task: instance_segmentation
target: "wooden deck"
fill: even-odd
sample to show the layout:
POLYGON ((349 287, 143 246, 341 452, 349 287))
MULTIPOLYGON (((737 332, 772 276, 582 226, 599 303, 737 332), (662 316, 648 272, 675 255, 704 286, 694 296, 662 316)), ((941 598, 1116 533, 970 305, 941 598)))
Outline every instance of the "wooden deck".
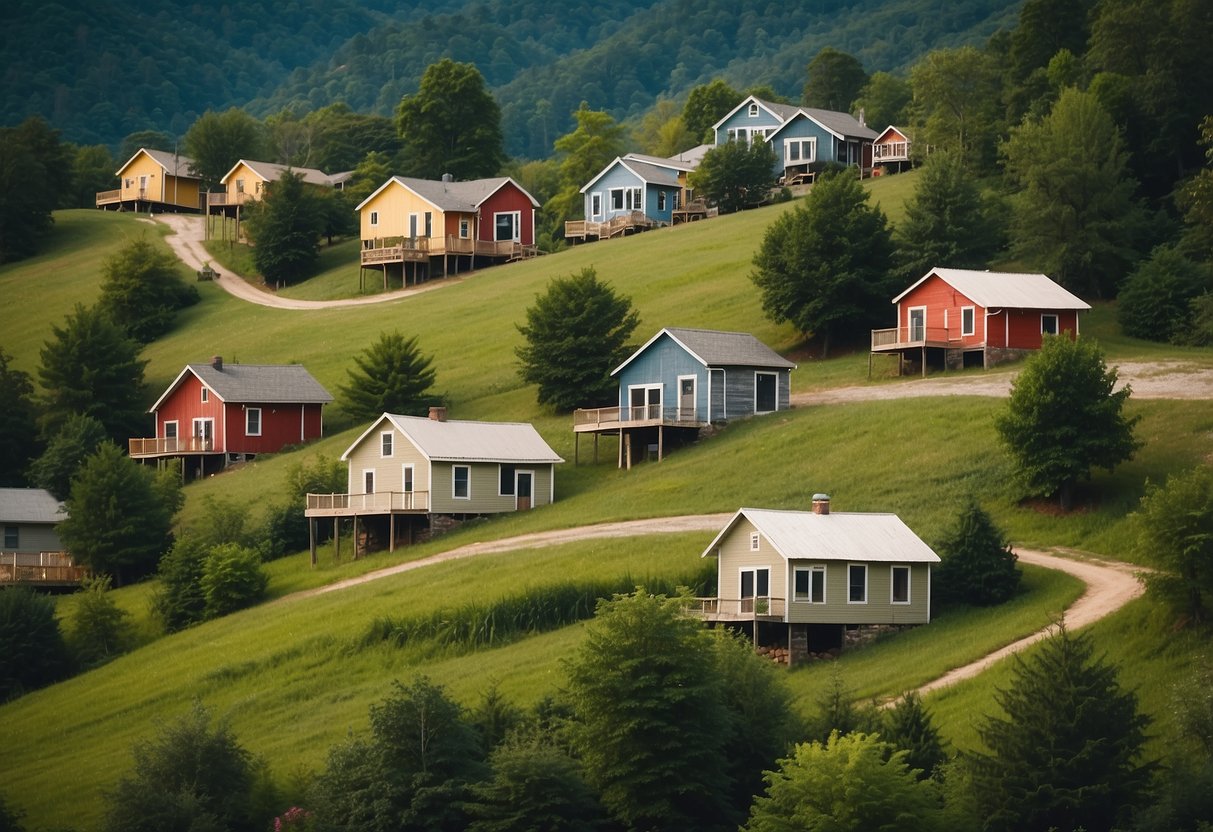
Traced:
POLYGON ((688 607, 688 612, 709 621, 784 621, 787 610, 786 599, 774 597, 765 596, 740 599, 708 598, 693 598, 688 607))
POLYGON ((340 493, 324 494, 308 493, 306 499, 305 517, 343 517, 373 515, 404 514, 423 514, 429 512, 429 493, 425 491, 397 492, 392 491, 357 494, 340 493))
MULTIPOLYGON (((948 329, 940 327, 896 327, 889 329, 871 330, 871 351, 876 352, 886 351, 891 352, 914 348, 960 348, 962 340, 958 333, 953 333, 948 329)), ((978 348, 975 344, 972 348, 978 348)))
POLYGON ((360 253, 360 264, 365 267, 373 267, 396 263, 413 262, 427 262, 430 258, 451 255, 474 256, 511 261, 535 257, 540 253, 535 245, 526 245, 513 241, 484 241, 448 235, 445 239, 417 238, 390 238, 373 240, 371 247, 364 247, 360 253))
POLYGON ((696 428, 705 426, 708 422, 692 413, 689 418, 672 408, 661 409, 655 406, 642 406, 628 408, 612 407, 589 409, 578 409, 574 411, 574 432, 616 432, 623 428, 660 427, 677 427, 696 428))
POLYGON ((565 239, 578 239, 585 240, 590 238, 605 239, 624 236, 628 234, 660 227, 662 223, 651 219, 638 210, 625 214, 620 214, 606 221, 576 220, 565 221, 565 239))
POLYGON ((215 454, 224 452, 215 447, 215 441, 192 437, 165 438, 161 437, 145 438, 133 438, 128 441, 128 452, 131 459, 198 454, 215 454))
POLYGON ((86 567, 75 565, 67 552, 52 552, 28 553, 0 552, 0 585, 11 584, 66 587, 79 585, 90 573, 86 567))

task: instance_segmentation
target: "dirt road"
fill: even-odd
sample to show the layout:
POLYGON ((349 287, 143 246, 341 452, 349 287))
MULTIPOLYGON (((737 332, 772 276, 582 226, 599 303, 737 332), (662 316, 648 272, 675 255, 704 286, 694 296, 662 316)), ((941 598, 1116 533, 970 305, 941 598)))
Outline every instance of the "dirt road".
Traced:
MULTIPOLYGON (((444 562, 483 555, 538 548, 589 539, 629 537, 651 534, 718 531, 732 514, 712 514, 659 518, 609 523, 529 534, 505 539, 470 544, 422 559, 382 569, 340 582, 286 596, 274 603, 285 603, 329 593, 444 562)), ((1065 612, 1066 627, 1076 630, 1112 613, 1143 593, 1144 589, 1133 565, 1094 559, 1079 559, 1029 550, 1016 550, 1021 562, 1067 572, 1086 583, 1086 590, 1065 612)), ((925 693, 977 675, 996 662, 1042 639, 1052 631, 1052 627, 1046 627, 974 662, 952 670, 943 676, 919 688, 919 693, 925 693)))

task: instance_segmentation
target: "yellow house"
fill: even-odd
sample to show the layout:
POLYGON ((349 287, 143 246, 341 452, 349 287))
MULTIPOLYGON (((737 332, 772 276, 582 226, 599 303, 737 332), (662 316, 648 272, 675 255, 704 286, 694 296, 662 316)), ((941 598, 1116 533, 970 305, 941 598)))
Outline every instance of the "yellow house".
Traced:
POLYGON ((241 159, 219 180, 224 190, 207 193, 207 216, 216 213, 236 220, 237 232, 239 236, 240 209, 244 204, 263 199, 268 184, 277 181, 287 170, 302 177, 304 183, 319 188, 341 189, 350 176, 350 172, 329 175, 317 169, 298 167, 268 162, 241 159))
POLYGON ((141 147, 116 173, 120 188, 96 193, 97 208, 140 211, 201 212, 203 205, 201 179, 193 173, 194 160, 184 155, 141 147))

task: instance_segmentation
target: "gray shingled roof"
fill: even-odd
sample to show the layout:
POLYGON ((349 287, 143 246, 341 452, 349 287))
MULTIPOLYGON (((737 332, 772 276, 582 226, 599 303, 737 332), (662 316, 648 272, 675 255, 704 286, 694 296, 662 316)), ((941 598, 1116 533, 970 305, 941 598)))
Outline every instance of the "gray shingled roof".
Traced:
POLYGON ((170 174, 182 177, 200 178, 191 171, 195 163, 192 158, 183 154, 175 154, 170 152, 147 148, 140 148, 119 170, 125 169, 130 163, 141 152, 145 153, 160 165, 170 174))
POLYGON ((289 170, 295 174, 302 176, 304 182, 311 184, 329 186, 333 185, 333 178, 318 169, 299 167, 267 162, 248 160, 240 160, 247 166, 267 181, 275 182, 279 180, 284 172, 289 170))
POLYGON ((669 327, 662 330, 682 344, 704 363, 709 366, 760 366, 789 369, 796 368, 794 363, 780 356, 750 333, 669 327))
POLYGON ((785 560, 868 561, 906 563, 940 563, 940 557, 895 514, 834 512, 820 515, 810 511, 788 511, 741 508, 701 555, 714 555, 721 540, 744 515, 785 560))
POLYGON ((635 161, 667 169, 688 172, 693 171, 698 163, 698 159, 694 162, 676 157, 660 157, 637 153, 629 153, 622 157, 626 161, 635 161))
POLYGON ((955 290, 983 308, 1059 309, 1089 310, 1091 306, 1056 283, 1042 273, 1011 273, 945 268, 936 267, 896 297, 892 302, 897 303, 919 285, 933 275, 937 275, 955 290))
POLYGON ((333 401, 333 396, 301 365, 261 365, 225 363, 222 370, 217 370, 210 364, 191 364, 186 367, 192 372, 223 401, 230 403, 325 403, 333 401))
POLYGON ((794 105, 771 102, 754 97, 753 100, 774 113, 784 122, 794 116, 801 109, 794 105))
POLYGON ((628 158, 622 161, 647 183, 677 187, 679 183, 677 172, 668 167, 663 167, 632 158, 628 158))
POLYGON ((66 519, 67 514, 60 502, 46 490, 26 488, 0 488, 0 522, 9 523, 25 523, 54 524, 66 519))
POLYGON ((870 139, 875 140, 878 135, 874 130, 862 124, 854 117, 847 113, 814 108, 800 108, 800 112, 812 118, 830 130, 844 136, 870 139))
POLYGON ((530 423, 491 422, 452 420, 440 421, 428 418, 385 413, 383 417, 390 420, 429 460, 436 461, 536 463, 556 463, 564 461, 543 439, 530 423))

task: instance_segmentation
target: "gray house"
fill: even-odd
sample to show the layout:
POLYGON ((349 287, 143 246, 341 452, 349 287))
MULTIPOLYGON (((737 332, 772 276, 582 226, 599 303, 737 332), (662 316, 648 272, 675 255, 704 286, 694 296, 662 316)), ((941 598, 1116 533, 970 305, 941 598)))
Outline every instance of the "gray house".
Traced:
POLYGON ((931 566, 941 560, 896 514, 830 512, 830 497, 817 493, 811 511, 786 511, 740 508, 701 555, 718 559, 717 598, 700 599, 700 613, 705 619, 748 631, 758 644, 786 644, 790 660, 804 657, 808 652, 842 647, 847 629, 927 624, 930 620, 931 566))
POLYGON ((796 367, 749 333, 668 327, 659 331, 611 373, 619 380, 618 404, 612 407, 575 411, 574 433, 615 434, 620 435, 619 467, 629 467, 643 454, 662 458, 667 439, 675 443, 692 440, 701 428, 749 416, 790 408, 790 371, 796 367))
POLYGON ((79 583, 86 571, 73 565, 70 555, 65 552, 56 530, 56 525, 68 516, 58 499, 44 489, 14 488, 0 488, 0 527, 4 535, 0 543, 0 584, 13 582, 32 583, 43 585, 70 585, 79 583))

